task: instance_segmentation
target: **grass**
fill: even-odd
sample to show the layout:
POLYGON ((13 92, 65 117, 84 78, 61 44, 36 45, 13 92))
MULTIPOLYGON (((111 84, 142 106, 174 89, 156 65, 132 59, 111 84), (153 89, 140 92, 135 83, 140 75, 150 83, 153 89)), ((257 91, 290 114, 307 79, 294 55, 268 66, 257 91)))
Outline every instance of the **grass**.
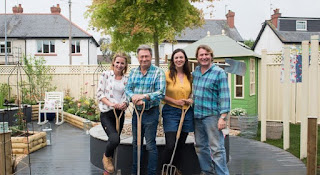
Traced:
MULTIPOLYGON (((294 155, 295 157, 300 158, 300 125, 298 124, 290 124, 290 147, 287 151, 294 155)), ((266 143, 280 148, 283 149, 283 138, 276 140, 268 139, 264 142, 266 143)), ((260 141, 261 131, 261 126, 260 121, 258 127, 257 135, 258 136, 253 139, 260 141)), ((318 149, 317 156, 317 161, 318 169, 318 173, 320 173, 320 166, 319 168, 320 162, 320 152, 318 149)), ((318 139, 317 146, 319 149, 320 145, 320 133, 318 128, 318 139)), ((305 158, 301 160, 306 164, 307 163, 307 159, 305 158)))

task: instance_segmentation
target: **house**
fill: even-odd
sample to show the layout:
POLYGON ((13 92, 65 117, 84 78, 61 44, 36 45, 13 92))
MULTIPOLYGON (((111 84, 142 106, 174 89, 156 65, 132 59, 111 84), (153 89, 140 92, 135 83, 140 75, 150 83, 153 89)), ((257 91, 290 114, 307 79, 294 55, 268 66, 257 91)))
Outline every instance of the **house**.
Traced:
POLYGON ((284 46, 295 46, 299 48, 301 46, 301 42, 305 40, 310 40, 311 35, 320 35, 320 18, 293 17, 282 17, 278 9, 274 9, 274 13, 271 17, 271 20, 266 20, 262 25, 262 27, 257 37, 253 46, 253 50, 260 55, 263 49, 265 49, 269 52, 280 52, 284 46))
POLYGON ((188 28, 184 30, 180 36, 176 36, 176 43, 171 43, 165 42, 161 44, 160 45, 159 52, 160 58, 165 58, 165 55, 170 55, 175 49, 179 48, 183 48, 203 38, 207 35, 208 32, 210 32, 210 35, 220 35, 222 31, 223 30, 226 36, 227 36, 238 42, 243 42, 243 40, 240 34, 236 28, 234 24, 234 22, 235 12, 229 10, 227 14, 226 15, 226 19, 215 20, 213 19, 207 19, 205 20, 205 24, 201 27, 200 27, 193 29, 188 28))
MULTIPOLYGON (((165 41, 163 43, 159 44, 159 51, 160 63, 164 63, 166 59, 170 59, 168 57, 175 49, 179 48, 183 48, 203 38, 207 35, 208 31, 212 35, 220 35, 222 31, 229 37, 238 42, 242 42, 244 41, 234 24, 234 22, 235 12, 229 10, 227 14, 226 15, 226 19, 207 19, 205 20, 205 24, 201 27, 196 28, 192 29, 191 28, 187 28, 179 35, 175 36, 176 42, 172 43, 165 41)), ((138 64, 138 61, 134 58, 132 61, 133 64, 138 64)))
MULTIPOLYGON (((195 55, 196 49, 199 45, 204 44, 209 46, 213 49, 214 53, 214 63, 225 63, 224 58, 230 58, 236 60, 245 62, 247 67, 246 71, 245 76, 241 76, 233 74, 228 76, 229 80, 230 93, 231 99, 231 108, 243 108, 247 110, 248 114, 253 115, 258 114, 258 67, 260 56, 248 48, 229 37, 224 34, 220 35, 209 35, 183 48, 185 50, 188 57, 194 64, 198 61, 194 61, 191 59, 195 59, 195 55)), ((196 66, 192 65, 192 71, 196 66)))
MULTIPOLYGON (((69 65, 69 30, 70 22, 67 18, 60 14, 61 10, 59 4, 50 8, 51 13, 45 14, 30 14, 24 13, 21 5, 13 7, 13 13, 9 14, 0 14, 0 64, 5 64, 5 19, 7 22, 7 43, 8 63, 13 64, 22 59, 24 55, 29 56, 39 56, 44 57, 47 65, 69 65)), ((99 46, 96 40, 88 33, 72 22, 72 64, 77 65, 82 63, 88 65, 93 64, 97 64, 97 49, 99 46)))

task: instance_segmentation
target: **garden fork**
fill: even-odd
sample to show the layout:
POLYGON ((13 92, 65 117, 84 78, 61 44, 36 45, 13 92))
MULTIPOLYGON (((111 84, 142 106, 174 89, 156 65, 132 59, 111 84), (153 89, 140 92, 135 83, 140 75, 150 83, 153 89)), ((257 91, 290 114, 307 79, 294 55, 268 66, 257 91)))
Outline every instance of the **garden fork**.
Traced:
POLYGON ((182 106, 182 110, 181 117, 179 124, 178 130, 176 135, 176 139, 174 149, 172 154, 171 159, 169 164, 164 164, 162 170, 162 175, 175 175, 176 173, 177 168, 173 165, 172 165, 175 154, 176 148, 177 148, 178 140, 179 140, 182 128, 185 116, 186 113, 190 107, 190 105, 185 109, 184 110, 182 106))
MULTIPOLYGON (((124 111, 122 110, 119 116, 117 114, 115 109, 113 109, 114 114, 116 121, 116 129, 119 136, 120 136, 120 120, 124 111)), ((118 155, 117 157, 118 151, 118 145, 115 151, 115 156, 113 157, 115 157, 114 161, 115 169, 115 173, 117 170, 117 159, 118 155)))
POLYGON ((134 109, 136 113, 137 117, 137 165, 138 163, 137 168, 137 175, 140 175, 140 170, 141 154, 141 130, 142 116, 145 109, 145 102, 143 102, 143 107, 141 111, 140 116, 137 110, 135 105, 134 104, 134 109))

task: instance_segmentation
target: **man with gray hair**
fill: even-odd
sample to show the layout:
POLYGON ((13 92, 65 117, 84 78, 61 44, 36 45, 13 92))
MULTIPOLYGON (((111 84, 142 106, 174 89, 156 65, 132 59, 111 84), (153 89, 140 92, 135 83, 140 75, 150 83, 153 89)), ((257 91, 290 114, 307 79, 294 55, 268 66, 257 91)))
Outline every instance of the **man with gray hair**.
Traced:
MULTIPOLYGON (((150 46, 146 45, 141 45, 137 50, 138 59, 140 66, 137 68, 131 70, 127 85, 125 91, 127 98, 135 104, 139 113, 141 113, 143 101, 145 104, 145 108, 144 112, 142 116, 141 133, 141 142, 143 142, 143 137, 145 137, 146 143, 146 149, 148 152, 148 165, 147 169, 148 171, 148 175, 156 175, 158 153, 155 140, 156 136, 159 114, 159 108, 160 100, 165 97, 166 87, 166 83, 164 71, 159 68, 151 64, 152 56, 152 50, 150 46)), ((133 157, 132 174, 137 174, 137 117, 135 112, 133 112, 132 121, 133 143, 133 157)))

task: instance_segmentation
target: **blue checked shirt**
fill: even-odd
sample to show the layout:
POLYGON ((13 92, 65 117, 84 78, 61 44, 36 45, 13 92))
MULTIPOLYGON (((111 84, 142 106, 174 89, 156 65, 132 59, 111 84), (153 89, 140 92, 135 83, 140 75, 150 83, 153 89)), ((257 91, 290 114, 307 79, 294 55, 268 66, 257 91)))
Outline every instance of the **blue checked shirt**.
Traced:
POLYGON ((227 76, 224 70, 219 67, 213 64, 203 75, 201 72, 200 66, 197 66, 192 74, 193 76, 193 88, 194 110, 194 118, 204 118, 208 116, 220 116, 220 114, 227 113, 230 111, 230 99, 228 83, 227 76))
MULTIPOLYGON (((131 101, 132 96, 136 94, 148 94, 150 98, 150 100, 145 100, 145 110, 149 110, 151 108, 159 105, 161 98, 162 100, 165 96, 166 88, 166 82, 165 75, 162 69, 159 68, 155 66, 151 65, 144 76, 140 70, 140 66, 130 71, 130 75, 125 90, 125 92, 129 101, 131 101)), ((137 105, 137 109, 141 109, 142 107, 137 105)))

